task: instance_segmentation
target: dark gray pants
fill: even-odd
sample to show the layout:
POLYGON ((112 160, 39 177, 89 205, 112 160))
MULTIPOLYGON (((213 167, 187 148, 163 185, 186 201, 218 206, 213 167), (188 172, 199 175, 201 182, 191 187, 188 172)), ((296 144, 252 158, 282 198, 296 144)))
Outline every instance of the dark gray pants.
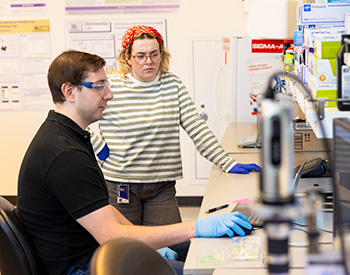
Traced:
POLYGON ((135 225, 163 225, 177 223, 181 222, 181 218, 176 198, 175 181, 171 181, 154 183, 128 183, 129 187, 129 204, 117 204, 117 185, 119 182, 106 181, 109 193, 109 200, 110 204, 117 208, 129 221, 135 225))

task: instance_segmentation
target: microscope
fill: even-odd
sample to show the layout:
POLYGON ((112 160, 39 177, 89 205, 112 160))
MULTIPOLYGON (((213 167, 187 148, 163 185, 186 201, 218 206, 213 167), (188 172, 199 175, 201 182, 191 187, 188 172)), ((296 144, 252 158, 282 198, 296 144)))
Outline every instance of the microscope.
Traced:
POLYGON ((265 98, 261 102, 261 122, 262 152, 262 169, 260 183, 260 201, 262 204, 261 212, 265 221, 264 228, 267 234, 268 259, 267 257, 268 268, 269 274, 288 274, 289 264, 288 242, 291 223, 298 213, 292 186, 292 173, 294 162, 294 155, 291 148, 292 140, 292 136, 290 124, 293 118, 294 112, 293 106, 290 103, 278 102, 275 99, 274 93, 271 89, 266 92, 265 98))
MULTIPOLYGON (((306 262, 306 274, 319 274, 320 266, 322 266, 324 272, 340 268, 332 253, 328 253, 321 251, 319 246, 320 228, 320 220, 319 215, 321 212, 322 198, 320 194, 312 193, 306 194, 304 200, 295 199, 293 184, 294 153, 292 150, 292 130, 290 124, 294 116, 294 107, 290 102, 278 101, 275 97, 270 81, 268 88, 265 94, 265 98, 261 100, 261 114, 259 124, 260 124, 262 145, 262 169, 260 183, 260 201, 261 205, 257 211, 265 219, 264 227, 267 237, 267 246, 268 252, 267 261, 269 274, 288 274, 289 268, 289 237, 292 221, 299 215, 304 215, 307 219, 308 227, 309 247, 306 262), (330 267, 325 267, 322 263, 328 262, 330 267)), ((299 81, 294 74, 282 73, 295 81, 299 81)), ((344 274, 343 273, 323 273, 321 274, 344 274)), ((306 88, 305 92, 310 93, 306 88)))

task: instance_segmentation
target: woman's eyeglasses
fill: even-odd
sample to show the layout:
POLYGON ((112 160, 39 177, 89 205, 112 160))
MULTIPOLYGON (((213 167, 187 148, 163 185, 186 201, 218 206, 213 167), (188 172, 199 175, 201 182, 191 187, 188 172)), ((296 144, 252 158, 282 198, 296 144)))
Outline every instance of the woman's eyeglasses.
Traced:
POLYGON ((132 55, 130 53, 130 56, 134 58, 137 64, 142 65, 143 65, 147 62, 147 58, 151 58, 149 59, 154 63, 158 63, 161 58, 161 52, 160 54, 159 50, 148 55, 144 54, 132 55))

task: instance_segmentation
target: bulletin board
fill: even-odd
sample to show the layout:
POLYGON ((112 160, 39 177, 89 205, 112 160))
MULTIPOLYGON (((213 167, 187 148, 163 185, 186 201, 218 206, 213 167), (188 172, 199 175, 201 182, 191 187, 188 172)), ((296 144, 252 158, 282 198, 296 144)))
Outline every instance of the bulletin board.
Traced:
POLYGON ((145 19, 123 19, 91 20, 78 20, 66 21, 66 49, 73 49, 93 53, 103 57, 106 61, 106 68, 117 69, 116 56, 121 47, 122 36, 127 29, 135 25, 148 25, 157 29, 163 37, 165 42, 165 46, 167 46, 166 19, 147 18, 145 19))

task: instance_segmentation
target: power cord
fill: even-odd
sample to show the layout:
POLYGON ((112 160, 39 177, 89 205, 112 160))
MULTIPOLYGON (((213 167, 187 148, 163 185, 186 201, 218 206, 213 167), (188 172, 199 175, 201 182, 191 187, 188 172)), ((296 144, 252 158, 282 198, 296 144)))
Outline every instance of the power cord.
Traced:
MULTIPOLYGON (((306 225, 298 223, 293 222, 290 224, 302 227, 308 227, 308 225, 306 225)), ((326 233, 333 233, 333 231, 332 230, 328 230, 320 228, 318 228, 318 230, 326 233)), ((310 233, 306 230, 302 229, 294 227, 294 228, 291 229, 294 230, 298 230, 302 231, 306 233, 310 233)))

